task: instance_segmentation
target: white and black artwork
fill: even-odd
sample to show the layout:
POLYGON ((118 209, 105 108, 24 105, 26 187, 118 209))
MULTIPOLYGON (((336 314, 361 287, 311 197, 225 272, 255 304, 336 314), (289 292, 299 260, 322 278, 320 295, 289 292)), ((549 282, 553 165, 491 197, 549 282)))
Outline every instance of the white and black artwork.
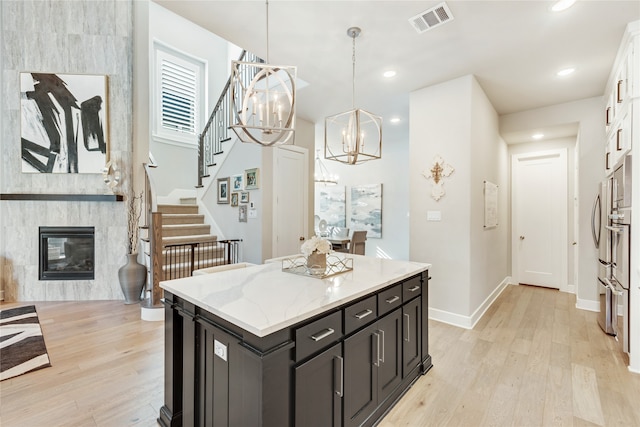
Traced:
POLYGON ((21 73, 21 147, 22 171, 26 173, 101 173, 107 161, 108 146, 107 131, 107 77, 102 75, 84 75, 33 73, 21 73))

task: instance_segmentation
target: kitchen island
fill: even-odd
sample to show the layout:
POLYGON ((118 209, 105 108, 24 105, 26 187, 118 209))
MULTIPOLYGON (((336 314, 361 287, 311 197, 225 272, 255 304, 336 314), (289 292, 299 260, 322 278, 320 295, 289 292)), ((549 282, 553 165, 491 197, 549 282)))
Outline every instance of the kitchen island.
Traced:
POLYGON ((428 348, 428 264, 349 255, 353 260, 353 270, 323 279, 284 272, 280 261, 239 269, 163 282, 165 311, 165 400, 158 421, 162 426, 339 426, 374 425, 395 403, 421 374, 426 373, 432 366, 428 348))

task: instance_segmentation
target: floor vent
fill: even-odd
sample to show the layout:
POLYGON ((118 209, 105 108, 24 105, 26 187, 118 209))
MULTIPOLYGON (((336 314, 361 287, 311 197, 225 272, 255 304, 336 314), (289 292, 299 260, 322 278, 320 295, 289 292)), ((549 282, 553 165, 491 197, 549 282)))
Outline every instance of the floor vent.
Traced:
POLYGON ((410 23, 419 34, 423 33, 436 27, 453 20, 454 18, 446 3, 443 2, 409 19, 410 23))

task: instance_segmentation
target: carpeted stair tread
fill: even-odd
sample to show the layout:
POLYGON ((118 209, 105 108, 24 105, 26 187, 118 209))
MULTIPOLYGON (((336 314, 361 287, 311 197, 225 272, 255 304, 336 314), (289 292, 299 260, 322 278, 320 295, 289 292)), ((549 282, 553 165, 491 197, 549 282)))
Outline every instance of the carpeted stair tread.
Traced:
POLYGON ((163 244, 166 245, 179 244, 201 242, 214 242, 218 240, 216 235, 205 234, 207 235, 197 235, 181 236, 163 237, 163 244))
POLYGON ((204 224, 204 215, 200 214, 162 214, 162 221, 163 225, 188 224, 204 224))
POLYGON ((162 230, 162 234, 163 238, 169 237, 180 236, 205 235, 210 234, 210 226, 206 224, 173 224, 171 225, 163 225, 162 230))
POLYGON ((158 204, 157 211, 163 214, 198 214, 198 206, 194 204, 158 204))

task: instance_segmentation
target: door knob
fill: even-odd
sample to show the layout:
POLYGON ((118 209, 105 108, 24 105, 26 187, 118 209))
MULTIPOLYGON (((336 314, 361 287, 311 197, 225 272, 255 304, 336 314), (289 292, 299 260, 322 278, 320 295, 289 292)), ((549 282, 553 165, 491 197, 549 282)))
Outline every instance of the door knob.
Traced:
POLYGON ((304 241, 306 239, 302 236, 300 237, 299 238, 300 241, 304 241))
POLYGON ((524 240, 525 238, 525 237, 521 235, 519 238, 521 239, 519 240, 524 240))

